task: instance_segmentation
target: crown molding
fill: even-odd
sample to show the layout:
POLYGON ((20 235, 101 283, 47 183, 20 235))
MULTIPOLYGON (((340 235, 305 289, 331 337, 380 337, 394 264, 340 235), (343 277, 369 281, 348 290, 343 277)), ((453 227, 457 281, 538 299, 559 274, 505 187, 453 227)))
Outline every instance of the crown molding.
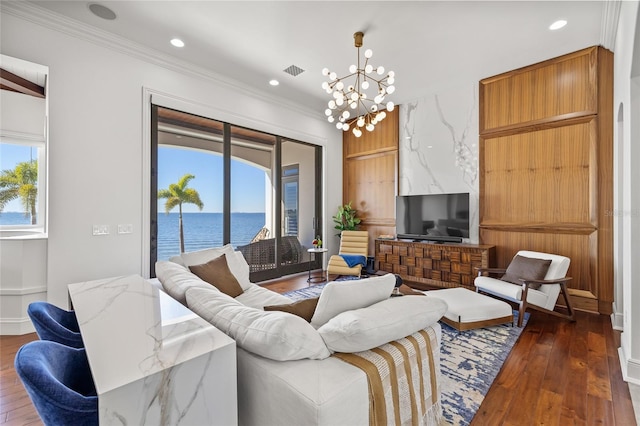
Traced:
POLYGON ((265 92, 249 88, 237 81, 186 61, 181 60, 125 38, 91 26, 29 3, 20 1, 1 1, 0 6, 0 13, 5 13, 64 34, 95 44, 175 72, 202 79, 258 99, 263 101, 268 102, 315 119, 319 119, 318 112, 306 106, 269 95, 265 92))
POLYGON ((600 39, 600 45, 613 52, 615 47, 615 43, 620 14, 621 4, 621 0, 610 0, 602 2, 602 10, 603 8, 600 39))

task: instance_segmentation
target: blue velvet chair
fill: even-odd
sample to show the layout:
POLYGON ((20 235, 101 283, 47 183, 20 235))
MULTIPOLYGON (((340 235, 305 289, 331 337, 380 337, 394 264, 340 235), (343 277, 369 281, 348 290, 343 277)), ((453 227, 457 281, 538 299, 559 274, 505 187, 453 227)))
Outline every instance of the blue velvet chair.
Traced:
POLYGON ((41 301, 30 303, 28 307, 27 312, 33 324, 40 339, 54 341, 75 348, 83 348, 84 344, 80 332, 75 312, 64 310, 50 303, 41 301))
POLYGON ((85 349, 72 348, 56 342, 44 340, 37 340, 26 344, 19 349, 15 358, 15 368, 31 399, 40 417, 45 425, 98 425, 98 399, 86 354, 85 349))

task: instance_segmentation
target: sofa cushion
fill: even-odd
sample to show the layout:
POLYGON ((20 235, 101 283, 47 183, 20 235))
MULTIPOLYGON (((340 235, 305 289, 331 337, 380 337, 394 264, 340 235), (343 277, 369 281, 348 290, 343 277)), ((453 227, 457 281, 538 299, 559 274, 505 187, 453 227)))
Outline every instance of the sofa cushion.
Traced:
MULTIPOLYGON (((539 259, 516 255, 507 268, 506 272, 501 278, 501 280, 520 285, 522 283, 519 279, 534 280, 543 280, 545 277, 551 263, 551 259, 539 259)), ((532 285, 529 287, 536 289, 540 287, 540 285, 532 285)))
POLYGON ((212 288, 194 287, 186 291, 187 305, 190 309, 235 340, 238 346, 255 354, 278 361, 295 360, 308 358, 313 359, 323 359, 328 357, 330 353, 318 332, 302 318, 283 312, 266 312, 262 310, 245 306, 236 300, 212 288))
MULTIPOLYGON (((203 264, 189 266, 190 271, 222 292, 234 298, 243 293, 243 289, 242 288, 229 268, 227 262, 227 255, 223 253, 222 255, 211 260, 203 264)), ((232 252, 230 256, 235 256, 232 252)))
POLYGON ((337 315, 345 311, 366 307, 382 300, 388 299, 395 285, 395 276, 392 274, 385 275, 366 279, 343 281, 337 281, 329 282, 323 289, 321 294, 314 314, 312 318, 311 324, 316 328, 320 327, 337 315))
POLYGON ((306 299, 287 304, 279 305, 274 305, 264 306, 264 311, 280 311, 290 313, 298 316, 304 319, 308 322, 311 322, 311 319, 315 311, 319 298, 313 298, 309 299, 306 299))
POLYGON ((166 293, 184 305, 186 305, 186 297, 185 293, 188 288, 195 286, 204 287, 212 287, 190 271, 186 267, 170 261, 157 261, 155 267, 156 275, 166 293))
POLYGON ((191 252, 182 253, 181 255, 171 257, 169 260, 189 268, 189 266, 204 264, 224 254, 226 255, 228 267, 244 291, 253 285, 249 278, 250 272, 249 267, 242 253, 233 250, 233 247, 230 243, 221 247, 212 248, 191 252))
POLYGON ((328 348, 336 352, 358 352, 374 348, 388 342, 408 336, 437 322, 447 312, 447 304, 442 300, 430 297, 412 295, 386 299, 365 308, 344 312, 334 317, 321 327, 318 330, 328 348))
POLYGON ((237 301, 246 306, 256 308, 262 310, 265 305, 275 305, 292 303, 293 300, 283 295, 256 284, 250 284, 252 285, 236 298, 237 301))

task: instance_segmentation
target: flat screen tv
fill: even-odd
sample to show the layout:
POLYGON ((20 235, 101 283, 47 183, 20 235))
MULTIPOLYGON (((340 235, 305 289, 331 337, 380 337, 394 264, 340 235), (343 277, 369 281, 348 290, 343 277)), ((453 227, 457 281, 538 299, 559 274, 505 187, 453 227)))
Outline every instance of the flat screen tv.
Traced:
POLYGON ((398 239, 423 240, 441 242, 462 242, 464 238, 469 238, 469 193, 450 193, 446 194, 432 194, 396 196, 396 230, 398 239))

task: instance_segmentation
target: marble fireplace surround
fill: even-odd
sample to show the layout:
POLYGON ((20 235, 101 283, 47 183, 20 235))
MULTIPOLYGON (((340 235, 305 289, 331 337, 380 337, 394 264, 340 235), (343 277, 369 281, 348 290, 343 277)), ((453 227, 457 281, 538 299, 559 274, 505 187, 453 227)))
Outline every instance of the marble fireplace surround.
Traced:
POLYGON ((400 106, 399 130, 399 195, 412 195, 438 193, 470 192, 470 243, 478 243, 479 238, 478 225, 479 216, 478 203, 479 196, 478 167, 478 84, 473 84, 450 89, 409 102, 400 106))

